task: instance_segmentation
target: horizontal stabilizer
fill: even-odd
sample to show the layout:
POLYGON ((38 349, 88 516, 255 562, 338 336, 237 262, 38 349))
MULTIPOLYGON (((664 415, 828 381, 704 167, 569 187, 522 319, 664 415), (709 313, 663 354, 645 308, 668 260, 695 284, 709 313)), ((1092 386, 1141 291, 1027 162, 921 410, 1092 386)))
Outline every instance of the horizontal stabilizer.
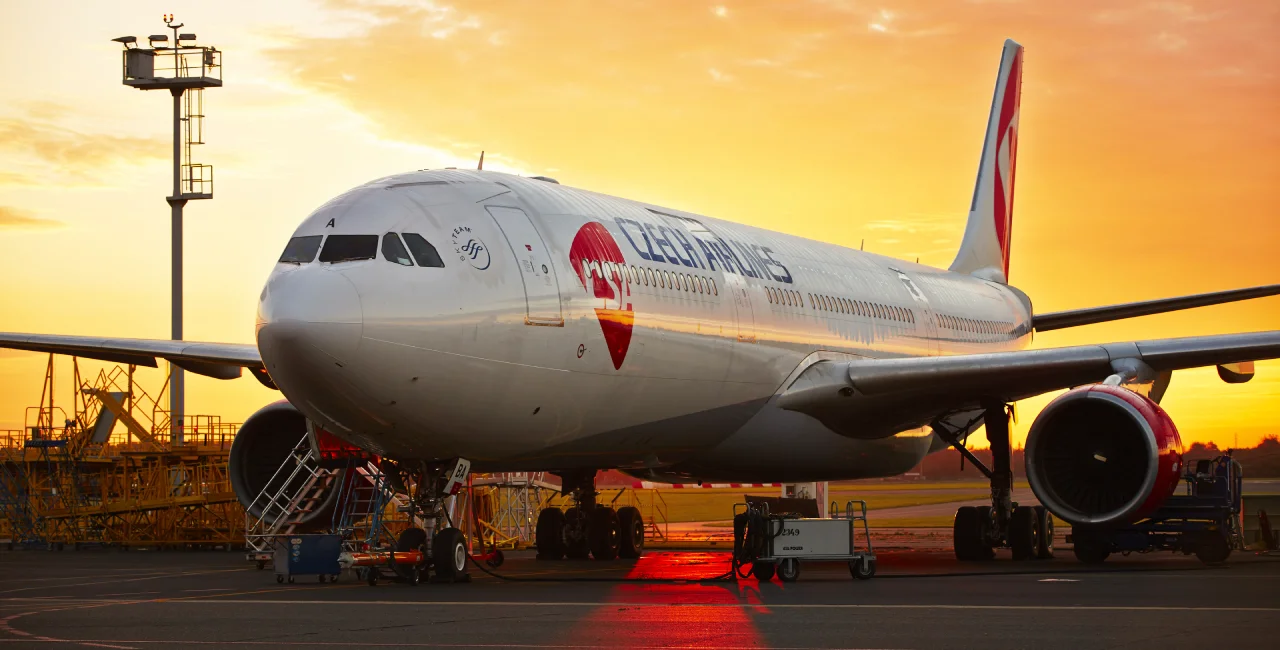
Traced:
POLYGON ((1180 310, 1270 296, 1280 294, 1280 284, 1255 287, 1107 306, 1033 315, 1033 326, 1036 331, 1041 332, 1180 310))

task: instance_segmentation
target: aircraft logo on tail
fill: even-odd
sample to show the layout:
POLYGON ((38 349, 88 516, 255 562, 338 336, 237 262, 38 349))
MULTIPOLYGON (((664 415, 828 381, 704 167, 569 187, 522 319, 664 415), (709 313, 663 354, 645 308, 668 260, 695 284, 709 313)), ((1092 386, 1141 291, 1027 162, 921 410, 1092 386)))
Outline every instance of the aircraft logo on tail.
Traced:
POLYGON ((994 179, 994 216, 996 235, 1003 259, 1003 270, 1007 279, 1009 272, 1014 186, 1016 170, 1017 137, 1021 84, 1021 66, 1024 52, 1019 48, 1014 57, 1006 81, 1000 111, 997 132, 997 144, 995 160, 996 172, 994 179))

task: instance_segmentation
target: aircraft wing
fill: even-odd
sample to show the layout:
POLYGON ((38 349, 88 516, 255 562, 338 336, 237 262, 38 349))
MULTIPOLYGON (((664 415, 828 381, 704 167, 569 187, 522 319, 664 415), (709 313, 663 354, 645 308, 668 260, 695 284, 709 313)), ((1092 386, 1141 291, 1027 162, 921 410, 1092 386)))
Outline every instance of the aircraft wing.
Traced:
POLYGON ((4 348, 61 354, 157 368, 157 358, 164 359, 190 372, 221 379, 231 379, 241 376, 241 368, 248 368, 254 376, 268 386, 273 388, 256 346, 249 344, 208 343, 185 341, 11 333, 0 332, 0 348, 4 348))
POLYGON ((1033 327, 1038 332, 1105 322, 1129 318, 1270 296, 1280 295, 1280 284, 1269 285, 1130 303, 1039 314, 1033 315, 1033 327))
POLYGON ((835 431, 855 438, 869 430, 899 430, 926 425, 938 418, 979 408, 986 403, 1007 403, 1051 391, 1102 381, 1114 374, 1137 374, 1139 380, 1152 381, 1158 374, 1180 369, 1280 358, 1280 331, 1260 332, 1080 346, 1049 349, 935 357, 922 357, 817 363, 804 370, 778 397, 779 407, 813 416, 835 431))

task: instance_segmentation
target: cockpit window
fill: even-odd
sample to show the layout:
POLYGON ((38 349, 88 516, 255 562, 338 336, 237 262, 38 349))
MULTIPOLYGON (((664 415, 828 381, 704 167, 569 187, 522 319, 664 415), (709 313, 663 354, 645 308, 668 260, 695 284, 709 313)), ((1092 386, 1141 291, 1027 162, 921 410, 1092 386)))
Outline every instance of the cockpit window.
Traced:
POLYGON ((304 264, 312 262, 320 248, 323 235, 293 237, 291 238, 278 262, 282 263, 304 264))
POLYGON ((443 268, 445 265, 439 255, 435 247, 419 234, 415 233, 402 233, 404 240, 420 267, 439 267, 443 268))
POLYGON ((318 261, 330 263, 372 259, 376 257, 379 239, 377 235, 330 235, 325 242, 318 261))
POLYGON ((413 266, 413 262, 397 234, 388 232, 383 237, 381 250, 385 259, 395 263, 407 266, 413 266))

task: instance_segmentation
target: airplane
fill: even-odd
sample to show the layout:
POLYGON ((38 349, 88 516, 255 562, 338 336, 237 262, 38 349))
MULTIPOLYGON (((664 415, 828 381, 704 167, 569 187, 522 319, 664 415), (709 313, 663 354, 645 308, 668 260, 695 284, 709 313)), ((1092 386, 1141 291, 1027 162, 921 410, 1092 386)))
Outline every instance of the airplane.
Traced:
POLYGON ((909 471, 929 453, 954 446, 990 478, 992 506, 957 510, 953 542, 959 559, 986 560, 1001 546, 1023 559, 1051 553, 1053 515, 1078 526, 1126 523, 1149 513, 1174 490, 1182 461, 1177 429, 1159 403, 1174 370, 1215 365, 1226 381, 1247 381, 1254 361, 1280 357, 1280 330, 1029 350, 1034 333, 1279 294, 1277 285, 1051 313, 1036 313, 1031 298, 1008 282, 1024 47, 1005 41, 962 243, 950 267, 942 269, 646 203, 568 187, 551 178, 475 170, 428 170, 388 176, 350 190, 319 207, 299 225, 262 289, 256 321, 256 345, 2 333, 0 346, 154 366, 158 357, 190 372, 229 380, 245 370, 286 398, 259 410, 242 425, 231 452, 230 471, 239 500, 249 508, 300 439, 332 456, 374 457, 402 485, 414 484, 414 504, 426 530, 414 534, 442 577, 466 571, 461 534, 441 516, 449 479, 467 471, 552 471, 561 477, 574 507, 541 511, 535 536, 540 558, 638 556, 645 531, 637 510, 594 503, 596 470, 614 469, 658 481, 819 481, 893 476, 909 471), (1028 433, 1025 470, 1042 508, 1013 505, 1008 410, 1019 399, 1070 388, 1043 410, 1028 433), (983 424, 994 456, 989 469, 967 452, 965 440, 983 424))

